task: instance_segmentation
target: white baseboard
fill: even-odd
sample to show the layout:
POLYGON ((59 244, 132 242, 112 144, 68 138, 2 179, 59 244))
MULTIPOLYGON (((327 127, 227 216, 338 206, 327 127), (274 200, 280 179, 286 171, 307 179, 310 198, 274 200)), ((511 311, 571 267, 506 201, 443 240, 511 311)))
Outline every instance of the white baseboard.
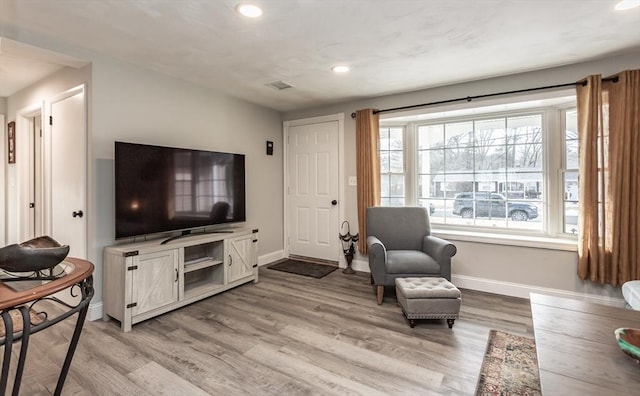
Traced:
POLYGON ((283 259, 287 257, 284 250, 281 250, 273 252, 260 256, 259 255, 258 261, 258 265, 261 266, 283 259))
POLYGON ((480 291, 522 298, 529 299, 530 293, 535 293, 575 299, 611 306, 624 307, 625 303, 623 299, 605 296, 601 296, 585 293, 535 286, 474 277, 452 274, 452 283, 460 288, 480 291))
POLYGON ((90 303, 89 305, 89 309, 87 315, 87 320, 89 321, 93 321, 97 320, 102 319, 103 315, 103 305, 102 301, 97 303, 90 303))
POLYGON ((370 271, 369 265, 367 260, 360 260, 356 259, 352 261, 352 268, 357 271, 365 272, 369 273, 370 271))
MULTIPOLYGON (((515 297, 529 299, 530 293, 536 293, 576 299, 606 305, 621 307, 625 307, 625 302, 623 299, 578 292, 542 287, 483 278, 452 274, 452 283, 461 288, 515 297)), ((352 268, 357 271, 366 272, 370 272, 368 261, 364 260, 354 260, 352 263, 352 268)))

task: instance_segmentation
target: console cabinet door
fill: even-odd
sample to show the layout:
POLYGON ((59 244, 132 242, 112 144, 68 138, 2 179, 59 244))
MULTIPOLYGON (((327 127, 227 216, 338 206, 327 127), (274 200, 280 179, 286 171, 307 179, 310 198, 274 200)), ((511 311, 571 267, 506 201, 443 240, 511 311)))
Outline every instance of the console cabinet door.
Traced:
POLYGON ((178 249, 173 249, 165 251, 140 255, 135 257, 133 261, 137 269, 132 270, 132 303, 136 303, 131 312, 133 316, 147 312, 178 301, 178 249))
POLYGON ((247 235, 240 237, 226 240, 228 244, 227 247, 227 283, 229 283, 242 278, 253 274, 256 254, 254 247, 254 235, 247 235))

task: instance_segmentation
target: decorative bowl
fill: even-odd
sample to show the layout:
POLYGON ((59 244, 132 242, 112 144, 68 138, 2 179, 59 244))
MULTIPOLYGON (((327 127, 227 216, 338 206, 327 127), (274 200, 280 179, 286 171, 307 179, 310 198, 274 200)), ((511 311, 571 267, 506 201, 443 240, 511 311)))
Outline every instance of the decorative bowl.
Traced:
POLYGON ((640 329, 630 328, 620 328, 615 330, 615 335, 619 346, 623 352, 640 362, 640 329))
POLYGON ((15 244, 9 245, 0 249, 0 268, 10 272, 23 272, 38 271, 55 267, 59 263, 64 260, 69 251, 69 246, 60 244, 52 238, 48 236, 42 236, 24 242, 20 244, 15 244))

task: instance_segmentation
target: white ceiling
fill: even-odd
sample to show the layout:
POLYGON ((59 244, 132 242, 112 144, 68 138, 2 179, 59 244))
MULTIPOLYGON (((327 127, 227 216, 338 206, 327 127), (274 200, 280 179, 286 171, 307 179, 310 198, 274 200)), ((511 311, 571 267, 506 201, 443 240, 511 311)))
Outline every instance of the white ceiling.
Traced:
MULTIPOLYGON (((247 1, 261 6, 265 12, 260 19, 246 20, 233 10, 240 0, 0 0, 0 35, 18 40, 23 36, 87 49, 202 85, 281 111, 287 111, 368 97, 408 91, 546 68, 630 52, 640 53, 640 8, 622 12, 613 10, 616 0, 275 0, 247 1), (284 80, 295 87, 280 91, 264 85, 277 80, 284 80), (329 69, 336 64, 348 64, 352 71, 345 75, 336 75, 329 69)), ((30 61, 14 66, 0 52, 0 83, 12 82, 14 72, 22 73, 31 66, 42 69, 38 62, 30 61)))

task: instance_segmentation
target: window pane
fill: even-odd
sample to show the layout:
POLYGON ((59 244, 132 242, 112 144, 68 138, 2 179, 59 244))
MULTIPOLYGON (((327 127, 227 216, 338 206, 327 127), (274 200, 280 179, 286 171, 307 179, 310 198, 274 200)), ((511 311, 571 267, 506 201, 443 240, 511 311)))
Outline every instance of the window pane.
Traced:
POLYGON ((394 173, 404 173, 403 156, 403 151, 391 151, 389 154, 389 164, 387 172, 394 173))
POLYGON ((380 151, 380 164, 381 174, 384 174, 389 173, 390 165, 390 153, 387 151, 380 151))
POLYGON ((579 164, 578 141, 576 140, 567 140, 565 143, 565 148, 566 152, 565 157, 565 163, 567 164, 564 166, 568 169, 577 169, 579 164))
POLYGON ((440 149, 441 150, 422 150, 418 152, 418 173, 437 173, 442 171, 444 166, 444 151, 440 149))
POLYGON ((578 207, 579 198, 578 193, 578 172, 564 172, 563 176, 564 198, 564 231, 568 233, 575 234, 577 233, 578 207))
POLYGON ((380 141, 379 152, 381 176, 381 205, 386 206, 390 205, 395 206, 404 204, 404 144, 403 139, 404 129, 401 127, 394 127, 390 128, 380 128, 380 141))
POLYGON ((508 142, 512 144, 517 143, 542 143, 542 116, 538 114, 539 115, 532 115, 517 117, 509 117, 507 120, 507 136, 508 142))
POLYGON ((465 171, 471 171, 474 169, 473 162, 474 157, 473 156, 474 151, 473 147, 464 148, 444 149, 444 172, 465 171))
POLYGON ((394 197, 404 197, 404 175, 389 175, 389 195, 387 196, 394 197))
POLYGON ((474 139, 476 146, 504 145, 506 140, 505 127, 505 118, 500 119, 486 120, 475 121, 474 139))
POLYGON ((389 149, 389 128, 380 128, 380 134, 379 149, 381 152, 384 151, 388 151, 389 149))
POLYGON ((389 150, 403 150, 403 130, 400 128, 391 128, 389 134, 389 150))
POLYGON ((445 143, 447 147, 464 147, 473 145, 473 122, 461 122, 457 123, 449 123, 445 125, 445 143))
POLYGON ((421 150, 432 148, 440 148, 444 146, 444 125, 442 124, 435 125, 421 126, 418 129, 418 149, 421 150))
POLYGON ((542 144, 538 143, 533 143, 529 144, 523 144, 509 145, 507 148, 507 168, 531 169, 542 170, 542 144))
POLYGON ((475 159, 475 169, 480 171, 485 170, 504 170, 506 163, 506 146, 501 145, 499 146, 486 146, 476 147, 474 151, 475 159))
POLYGON ((404 198, 391 198, 387 201, 389 202, 388 206, 404 206, 405 204, 404 198))
POLYGON ((578 142, 577 119, 577 111, 572 110, 565 113, 565 124, 566 128, 565 133, 565 169, 577 169, 579 163, 578 142))
POLYGON ((385 174, 381 175, 381 198, 389 197, 389 176, 388 174, 385 174))

